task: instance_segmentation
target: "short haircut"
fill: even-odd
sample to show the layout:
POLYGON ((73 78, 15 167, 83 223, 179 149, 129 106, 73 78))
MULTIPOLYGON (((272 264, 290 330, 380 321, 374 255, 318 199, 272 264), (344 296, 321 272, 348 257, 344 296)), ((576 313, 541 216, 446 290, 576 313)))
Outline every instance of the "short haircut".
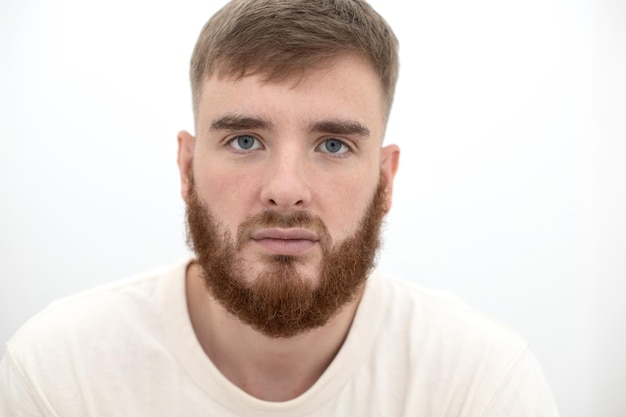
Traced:
POLYGON ((240 78, 258 73, 264 76, 266 81, 280 81, 303 74, 307 69, 317 68, 331 60, 350 53, 355 53, 363 57, 370 63, 380 79, 384 95, 387 119, 393 99, 398 73, 398 41, 386 21, 364 0, 233 0, 216 13, 204 26, 197 41, 191 60, 190 75, 194 113, 196 117, 204 79, 212 76, 240 78))

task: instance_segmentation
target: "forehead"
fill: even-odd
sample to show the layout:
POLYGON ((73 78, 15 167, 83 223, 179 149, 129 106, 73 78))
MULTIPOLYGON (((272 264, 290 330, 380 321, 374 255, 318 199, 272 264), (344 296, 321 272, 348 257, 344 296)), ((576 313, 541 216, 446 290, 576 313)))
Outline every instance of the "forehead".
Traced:
POLYGON ((369 62, 357 55, 347 55, 320 63, 314 67, 278 80, 260 72, 240 77, 221 75, 214 75, 204 80, 198 107, 197 122, 199 129, 216 116, 226 113, 246 113, 263 114, 270 118, 284 116, 294 120, 304 118, 327 117, 359 119, 363 123, 384 125, 385 115, 385 103, 382 83, 369 62))

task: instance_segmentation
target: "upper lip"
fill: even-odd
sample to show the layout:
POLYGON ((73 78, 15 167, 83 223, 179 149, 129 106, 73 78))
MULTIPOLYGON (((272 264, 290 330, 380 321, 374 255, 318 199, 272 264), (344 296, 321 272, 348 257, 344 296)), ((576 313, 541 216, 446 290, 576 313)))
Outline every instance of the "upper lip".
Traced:
POLYGON ((251 236, 253 240, 270 239, 295 240, 303 240, 318 241, 319 237, 316 233, 308 229, 300 228, 290 228, 286 229, 282 228, 271 228, 255 231, 251 236))

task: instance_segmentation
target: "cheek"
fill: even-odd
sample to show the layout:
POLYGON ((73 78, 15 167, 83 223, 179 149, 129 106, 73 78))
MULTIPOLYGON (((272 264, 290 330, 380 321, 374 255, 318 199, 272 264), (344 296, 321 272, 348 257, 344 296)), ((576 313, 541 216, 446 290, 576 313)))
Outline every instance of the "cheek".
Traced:
POLYGON ((254 185, 251 180, 251 176, 240 172, 218 169, 208 169, 206 168, 195 173, 197 177, 195 179, 197 191, 205 202, 215 220, 227 226, 232 232, 236 231, 237 227, 250 213, 255 200, 254 185))
POLYGON ((325 201, 324 207, 326 212, 323 218, 324 221, 334 239, 342 240, 352 235, 359 227, 362 219, 372 199, 378 183, 378 174, 375 178, 365 180, 363 175, 352 178, 344 178, 340 181, 336 181, 327 184, 326 191, 320 194, 320 200, 325 201))

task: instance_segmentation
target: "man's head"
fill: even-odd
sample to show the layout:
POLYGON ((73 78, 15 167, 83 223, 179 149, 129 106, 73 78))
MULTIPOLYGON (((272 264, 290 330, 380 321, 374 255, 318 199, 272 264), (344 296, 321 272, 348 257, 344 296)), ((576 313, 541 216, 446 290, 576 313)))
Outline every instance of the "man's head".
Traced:
POLYGON ((387 116, 391 107, 398 74, 398 42, 392 31, 382 17, 363 0, 233 0, 213 16, 202 29, 192 56, 190 74, 194 111, 197 116, 199 101, 203 91, 203 80, 212 76, 239 78, 245 76, 259 73, 268 81, 278 81, 293 77, 311 68, 323 68, 328 61, 347 54, 356 54, 366 59, 377 74, 383 89, 387 116))
MULTIPOLYGON (((289 337, 325 324, 347 303, 357 298, 374 261, 382 217, 390 208, 393 179, 398 166, 399 150, 394 144, 381 148, 396 72, 385 81, 370 55, 352 44, 341 47, 329 42, 329 25, 324 20, 343 19, 343 35, 348 36, 350 24, 359 35, 349 35, 365 44, 376 44, 358 38, 373 30, 375 38, 395 39, 389 29, 369 7, 358 1, 260 1, 232 2, 205 26, 192 60, 192 86, 195 90, 196 137, 184 131, 179 134, 179 163, 183 197, 186 201, 190 242, 197 255, 210 293, 232 314, 267 335, 289 337), (256 43, 263 53, 229 39, 243 36, 239 30, 267 39, 256 43), (199 55, 205 55, 203 71, 196 69, 199 55), (206 41, 212 45, 204 54, 198 51, 206 41), (283 17, 271 24, 272 10, 283 17), (379 29, 360 27, 374 20, 379 29), (318 45, 311 45, 307 40, 326 39, 318 45), (283 62, 265 58, 280 56, 283 62), (298 6, 308 11, 298 15, 298 6)), ((393 55, 394 68, 397 62, 394 39, 379 55, 393 55)))

